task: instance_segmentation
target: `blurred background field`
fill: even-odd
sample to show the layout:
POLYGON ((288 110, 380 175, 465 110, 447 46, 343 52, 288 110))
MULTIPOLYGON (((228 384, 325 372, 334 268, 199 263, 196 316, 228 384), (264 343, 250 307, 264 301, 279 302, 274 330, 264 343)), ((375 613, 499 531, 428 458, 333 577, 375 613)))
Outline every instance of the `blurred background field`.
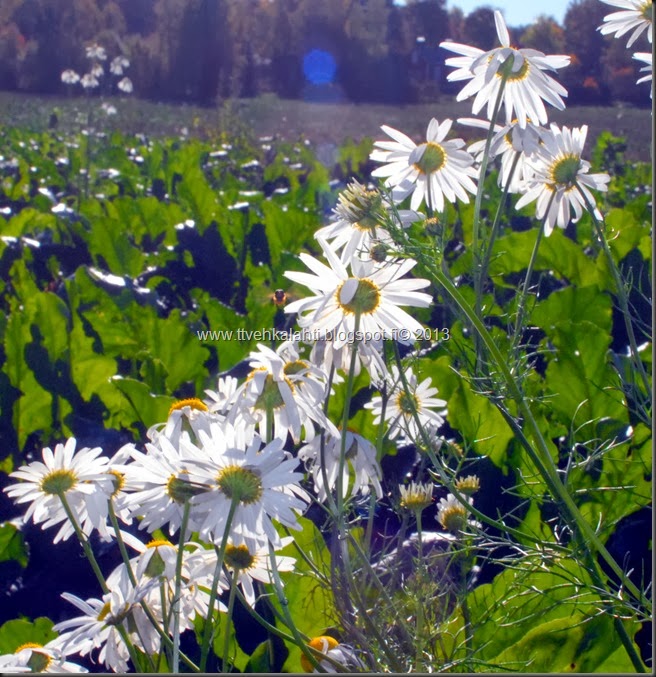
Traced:
MULTIPOLYGON (((325 103, 281 99, 273 95, 263 95, 255 98, 229 100, 215 107, 159 103, 132 98, 108 99, 116 110, 114 115, 97 117, 98 131, 120 131, 127 134, 145 133, 152 136, 189 136, 211 141, 223 134, 252 136, 254 140, 265 135, 288 141, 309 140, 313 145, 323 146, 325 154, 348 139, 359 142, 366 138, 384 138, 379 126, 384 124, 401 129, 414 138, 424 136, 428 121, 433 117, 446 118, 471 117, 471 102, 457 102, 451 97, 443 97, 435 103, 404 105, 325 103)), ((572 106, 563 111, 550 110, 550 120, 560 125, 579 126, 586 123, 589 127, 587 146, 590 151, 601 131, 609 131, 615 136, 626 138, 625 160, 651 162, 652 129, 649 109, 619 103, 612 106, 572 106)), ((79 115, 85 115, 88 103, 85 99, 0 92, 0 119, 4 125, 39 132, 54 126, 61 132, 79 132, 79 115)), ((476 131, 457 125, 457 137, 476 139, 476 131)))

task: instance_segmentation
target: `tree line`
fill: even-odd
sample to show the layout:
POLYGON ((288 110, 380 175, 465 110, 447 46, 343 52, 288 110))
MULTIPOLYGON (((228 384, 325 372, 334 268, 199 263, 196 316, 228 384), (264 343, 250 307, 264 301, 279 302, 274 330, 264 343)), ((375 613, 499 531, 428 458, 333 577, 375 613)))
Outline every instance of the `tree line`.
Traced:
MULTIPOLYGON (((0 7, 0 89, 56 95, 66 90, 60 73, 68 68, 82 73, 89 67, 84 48, 93 43, 104 45, 109 56, 125 55, 131 62, 129 74, 137 96, 162 101, 175 101, 209 105, 230 97, 251 97, 270 92, 281 97, 359 102, 406 103, 435 100, 440 94, 458 91, 447 82, 443 63, 448 54, 437 45, 447 39, 488 49, 498 45, 492 7, 485 5, 465 15, 459 8, 448 8, 446 0, 409 0, 402 6, 391 0, 131 0, 2 0, 0 7), (309 60, 312 55, 332 59, 332 70, 309 60), (313 67, 320 77, 311 76, 313 67)), ((598 0, 572 0, 561 25, 546 15, 527 26, 509 26, 515 45, 536 48, 548 54, 570 54, 572 64, 557 75, 569 93, 569 103, 604 103, 616 100, 648 104, 648 94, 635 85, 637 67, 624 43, 596 30, 612 8, 598 0)), ((648 51, 646 43, 636 51, 648 51)))

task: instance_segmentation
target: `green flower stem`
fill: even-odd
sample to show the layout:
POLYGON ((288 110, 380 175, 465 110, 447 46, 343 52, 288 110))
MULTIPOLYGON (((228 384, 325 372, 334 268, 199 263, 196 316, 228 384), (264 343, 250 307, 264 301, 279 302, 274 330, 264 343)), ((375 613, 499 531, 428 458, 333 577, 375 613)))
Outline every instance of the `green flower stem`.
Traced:
POLYGON ((504 89, 510 72, 508 68, 504 68, 501 73, 501 80, 499 89, 493 110, 487 135, 480 169, 479 180, 475 199, 473 220, 472 237, 472 247, 476 260, 475 273, 475 277, 479 278, 479 272, 477 266, 479 251, 480 216, 485 179, 489 160, 489 153, 492 139, 495 133, 494 129, 498 116, 502 101, 504 89))
POLYGON ((236 493, 232 498, 221 543, 218 549, 215 547, 217 558, 208 605, 208 614, 204 628, 201 649, 200 668, 200 672, 206 672, 206 666, 210 648, 210 643, 213 626, 213 618, 214 606, 218 595, 218 591, 220 576, 222 572, 224 556, 228 541, 230 530, 239 501, 239 497, 236 493))
POLYGON ((514 158, 503 192, 496 211, 494 221, 491 228, 489 240, 485 248, 484 258, 481 266, 480 273, 476 276, 474 281, 475 285, 476 298, 475 311, 480 317, 482 308, 483 284, 487 274, 494 244, 499 231, 500 217, 508 197, 510 185, 522 153, 517 151, 514 158))
MULTIPOLYGON (((184 502, 179 535, 178 547, 176 555, 175 586, 174 598, 172 602, 170 611, 173 615, 173 645, 172 672, 176 674, 179 672, 180 656, 180 606, 182 575, 182 567, 184 551, 184 547, 191 506, 188 499, 184 502)), ((169 627, 167 622, 165 627, 169 627)))
MULTIPOLYGON (((113 503, 110 499, 109 506, 109 514, 110 520, 114 529, 119 549, 131 583, 136 588, 137 582, 130 563, 130 559, 121 534, 119 524, 113 507, 113 503)), ((168 651, 173 650, 173 641, 164 630, 142 598, 140 605, 144 611, 149 621, 160 637, 168 651)), ((180 652, 180 657, 185 664, 195 672, 199 671, 198 666, 189 658, 184 653, 180 652)))
MULTIPOLYGON (((343 598, 350 604, 350 592, 353 579, 347 542, 347 533, 344 496, 343 475, 346 462, 346 447, 350 407, 353 394, 358 343, 355 339, 351 346, 351 356, 346 388, 342 419, 339 463, 336 484, 336 494, 337 512, 336 516, 337 536, 337 544, 339 548, 339 568, 341 576, 340 582, 343 587, 343 598)), ((354 336, 358 333, 360 325, 360 313, 355 313, 354 336)))
POLYGON ((231 672, 231 661, 228 656, 229 652, 230 638, 229 626, 232 621, 234 607, 235 595, 237 588, 237 583, 239 572, 237 568, 230 578, 230 587, 226 625, 226 630, 224 634, 224 643, 222 655, 222 672, 231 672))
POLYGON ((69 520, 81 545, 102 590, 103 594, 107 594, 109 590, 104 577, 95 557, 92 549, 87 538, 78 524, 77 519, 70 506, 66 497, 65 492, 61 491, 57 494, 69 520))
POLYGON ((312 666, 320 671, 323 671, 314 655, 311 651, 307 644, 308 638, 301 635, 290 613, 288 601, 285 595, 281 579, 277 567, 277 563, 275 557, 275 552, 271 543, 269 543, 269 557, 271 565, 271 570, 275 592, 280 606, 285 623, 292 633, 294 642, 309 661, 312 666))
POLYGON ((592 218, 597 236, 602 245, 609 267, 611 271, 616 289, 616 294, 623 317, 631 351, 631 358, 641 378, 646 393, 652 393, 651 385, 643 363, 639 356, 637 344, 633 328, 626 290, 618 267, 614 260, 602 226, 595 214, 595 207, 591 203, 578 184, 575 185, 585 203, 587 209, 592 218))
MULTIPOLYGON (((558 503, 562 514, 579 535, 582 547, 590 553, 596 550, 619 579, 623 581, 624 588, 642 605, 647 609, 651 606, 648 600, 628 578, 600 540, 597 534, 582 516, 571 496, 560 480, 546 443, 531 410, 493 338, 454 285, 448 280, 434 264, 425 263, 447 294, 460 309, 478 333, 505 382, 510 395, 517 405, 519 410, 535 441, 537 448, 529 444, 527 450, 533 462, 540 472, 552 495, 558 503)), ((458 500, 462 501, 454 491, 458 500)))
MULTIPOLYGON (((63 507, 80 543, 104 594, 108 593, 109 589, 92 550, 87 538, 82 531, 63 491, 57 492, 63 507)), ((116 626, 119 633, 128 650, 132 661, 136 669, 141 669, 141 664, 139 656, 122 623, 116 626)))
MULTIPOLYGON (((355 537, 349 531, 348 535, 351 545, 359 556, 363 563, 364 567, 371 578, 384 601, 388 604, 390 608, 394 608, 394 604, 386 588, 380 580, 375 570, 355 537)), ((412 632, 405 619, 399 617, 399 626, 403 633, 406 641, 412 642, 412 632)), ((367 619, 367 614, 363 614, 363 619, 367 619)), ((402 671, 395 668, 395 671, 402 671)), ((383 641, 383 646, 386 644, 383 641)))
MULTIPOLYGON (((524 281, 518 302, 517 314, 512 343, 512 351, 516 351, 523 327, 525 311, 525 307, 531 280, 539 248, 544 233, 544 229, 541 223, 539 228, 526 272, 524 281)), ((552 193, 547 209, 547 214, 555 195, 555 193, 552 193)))

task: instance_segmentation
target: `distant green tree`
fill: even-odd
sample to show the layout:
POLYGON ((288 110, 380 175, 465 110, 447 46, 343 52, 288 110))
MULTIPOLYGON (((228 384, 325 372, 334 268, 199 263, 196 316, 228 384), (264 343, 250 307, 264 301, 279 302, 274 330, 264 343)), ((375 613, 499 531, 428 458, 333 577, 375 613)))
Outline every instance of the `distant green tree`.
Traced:
POLYGON ((498 40, 494 15, 494 10, 488 6, 484 6, 473 11, 466 16, 463 26, 464 42, 484 50, 489 50, 498 45, 498 40))
POLYGON ((608 6, 598 0, 572 0, 564 17, 565 45, 566 53, 575 56, 574 68, 564 69, 562 76, 563 83, 569 91, 569 100, 581 102, 608 99, 608 90, 605 80, 603 63, 605 49, 613 38, 605 37, 596 29, 603 23, 603 18, 608 12, 608 6))
POLYGON ((25 0, 13 11, 12 20, 29 43, 29 56, 23 65, 22 83, 25 88, 32 91, 51 93, 58 91, 61 87, 60 76, 62 70, 73 67, 83 71, 86 67, 84 60, 84 45, 96 38, 103 26, 101 13, 94 0, 67 0, 63 2, 56 0, 25 0))
POLYGON ((564 54, 566 47, 564 29, 552 18, 545 15, 540 15, 521 35, 520 42, 523 47, 528 47, 539 50, 547 54, 564 54))

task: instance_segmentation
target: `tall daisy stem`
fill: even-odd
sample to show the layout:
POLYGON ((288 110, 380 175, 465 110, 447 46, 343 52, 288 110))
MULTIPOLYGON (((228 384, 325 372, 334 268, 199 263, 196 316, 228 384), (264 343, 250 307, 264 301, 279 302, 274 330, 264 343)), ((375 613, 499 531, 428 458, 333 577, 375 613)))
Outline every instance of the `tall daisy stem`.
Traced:
POLYGON ((174 598, 171 605, 171 612, 173 615, 173 645, 172 672, 176 674, 179 672, 180 656, 180 608, 182 573, 182 567, 185 543, 190 513, 190 503, 187 498, 184 503, 180 529, 178 547, 176 555, 175 584, 174 598))
POLYGON ((218 590, 220 578, 222 571, 225 552, 229 538, 230 530, 239 501, 239 497, 237 494, 232 498, 221 542, 219 548, 215 547, 217 558, 208 605, 208 614, 204 628, 201 649, 200 668, 200 672, 205 672, 210 648, 212 632, 214 625, 214 607, 218 594, 218 590))
POLYGON ((240 570, 236 569, 230 579, 230 588, 226 623, 227 625, 224 634, 224 640, 222 656, 222 672, 231 672, 231 659, 229 658, 231 634, 229 630, 229 627, 232 622, 236 590, 237 590, 237 582, 240 570))
MULTIPOLYGON (((516 351, 523 328, 526 303, 531 280, 539 248, 544 232, 544 228, 540 225, 528 265, 524 281, 518 301, 517 313, 512 343, 512 351, 516 351)), ((551 205, 555 194, 552 194, 547 211, 551 205)))
POLYGON ((108 593, 109 589, 107 585, 103 574, 98 564, 88 539, 79 526, 77 519, 70 506, 64 492, 60 491, 58 495, 68 518, 82 547, 87 558, 104 594, 108 593))
POLYGON ((501 214, 505 206, 509 192, 509 188, 521 155, 521 151, 517 151, 501 196, 490 233, 489 241, 485 247, 485 252, 481 267, 480 272, 475 278, 476 303, 475 308, 476 313, 480 316, 482 309, 482 304, 483 288, 489 265, 494 244, 499 231, 500 219, 501 214))

